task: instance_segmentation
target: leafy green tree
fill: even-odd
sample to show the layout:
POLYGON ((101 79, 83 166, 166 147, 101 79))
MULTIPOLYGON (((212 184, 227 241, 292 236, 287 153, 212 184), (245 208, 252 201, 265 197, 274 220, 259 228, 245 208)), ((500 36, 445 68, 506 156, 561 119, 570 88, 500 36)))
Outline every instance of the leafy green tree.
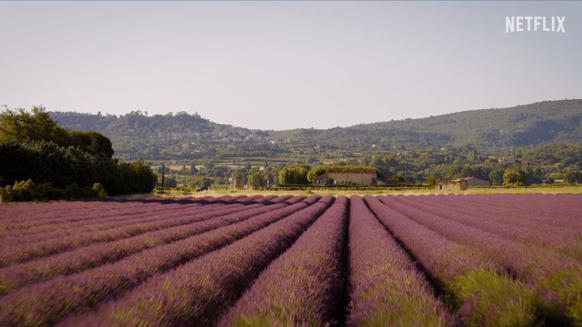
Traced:
POLYGON ((73 146, 77 147, 87 152, 94 153, 94 154, 101 153, 105 154, 108 158, 112 158, 114 152, 111 141, 106 137, 99 132, 89 131, 72 131, 68 133, 69 144, 73 146))
POLYGON ((286 167, 282 169, 279 173, 279 184, 309 184, 309 181, 307 179, 307 175, 310 168, 308 165, 296 165, 294 166, 286 167))
POLYGON ((313 178, 324 174, 328 168, 323 166, 316 166, 318 167, 314 167, 309 170, 307 176, 307 180, 310 182, 312 182, 313 178))
POLYGON ((443 176, 443 179, 452 179, 457 175, 460 173, 460 168, 458 165, 455 164, 451 165, 444 165, 441 171, 441 176, 443 176))
POLYGON ((247 184, 249 188, 253 188, 256 189, 256 188, 264 186, 264 181, 262 176, 260 172, 255 169, 251 169, 251 170, 248 175, 247 180, 247 184))
POLYGON ((153 182, 157 177, 149 165, 145 165, 142 160, 131 164, 122 162, 117 159, 110 159, 103 155, 93 155, 80 149, 72 147, 61 147, 52 142, 38 141, 23 143, 13 141, 0 145, 0 186, 11 185, 18 181, 22 181, 30 179, 39 184, 50 183, 59 189, 75 183, 81 188, 91 186, 95 183, 101 183, 109 195, 126 194, 130 192, 148 193, 154 188, 153 182))
POLYGON ((405 182, 406 180, 403 176, 399 175, 395 175, 391 177, 387 180, 390 182, 396 183, 401 182, 405 182))
POLYGON ((503 177, 503 185, 525 185, 527 182, 527 173, 520 169, 514 168, 512 169, 506 169, 504 174, 503 177))
POLYGON ((77 184, 67 185, 64 189, 54 188, 51 183, 46 183, 37 185, 30 179, 26 181, 15 182, 13 186, 8 184, 6 187, 0 187, 0 202, 33 201, 42 201, 68 199, 99 198, 106 198, 107 194, 101 184, 95 183, 93 187, 87 186, 84 188, 79 188, 77 184))
POLYGON ((174 177, 166 176, 164 178, 164 187, 173 188, 177 186, 177 182, 175 178, 174 177))
POLYGON ((504 181, 503 179, 505 171, 501 168, 496 168, 491 170, 488 176, 493 186, 494 185, 502 185, 504 181))
POLYGON ((204 164, 204 169, 206 170, 210 170, 214 168, 215 167, 214 163, 210 161, 206 161, 204 164))
POLYGON ((469 165, 470 164, 465 164, 461 170, 460 175, 459 177, 464 178, 468 177, 472 177, 476 175, 473 166, 469 165))
POLYGON ((148 193, 152 191, 157 181, 157 175, 154 173, 149 164, 146 165, 141 158, 138 161, 130 163, 122 162, 118 163, 120 169, 125 178, 125 182, 124 184, 128 185, 128 189, 126 193, 148 193))
POLYGON ((69 142, 67 129, 58 126, 46 112, 44 107, 41 106, 35 107, 29 112, 22 108, 13 110, 7 109, 0 114, 0 143, 5 143, 11 141, 21 142, 45 140, 50 141, 62 146, 67 146, 69 142))
POLYGON ((311 164, 315 162, 319 162, 318 161, 315 157, 311 156, 309 156, 305 159, 305 163, 307 164, 311 164))
POLYGON ((385 166, 385 162, 380 158, 377 156, 376 156, 371 160, 370 165, 371 166, 379 169, 385 166))
POLYGON ((580 183, 581 181, 581 173, 579 172, 569 171, 571 172, 567 172, 564 176, 564 181, 568 183, 580 183))
POLYGON ((436 184, 437 179, 434 174, 431 174, 427 179, 427 184, 430 186, 435 186, 436 184))

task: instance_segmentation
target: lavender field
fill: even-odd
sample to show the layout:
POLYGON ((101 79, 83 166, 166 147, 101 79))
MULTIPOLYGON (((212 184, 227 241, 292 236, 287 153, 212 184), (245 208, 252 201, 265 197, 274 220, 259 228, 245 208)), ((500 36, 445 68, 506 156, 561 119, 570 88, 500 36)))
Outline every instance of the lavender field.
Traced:
POLYGON ((253 196, 186 198, 165 198, 35 203, 0 204, 0 326, 438 326, 582 326, 582 195, 505 195, 356 196, 253 196))

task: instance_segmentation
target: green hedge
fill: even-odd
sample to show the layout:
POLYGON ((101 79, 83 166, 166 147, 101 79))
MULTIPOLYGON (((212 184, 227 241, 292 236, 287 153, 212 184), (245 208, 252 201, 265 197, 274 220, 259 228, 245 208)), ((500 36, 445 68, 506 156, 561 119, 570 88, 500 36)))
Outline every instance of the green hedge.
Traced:
POLYGON ((534 184, 526 186, 522 185, 504 185, 482 186, 469 186, 469 188, 473 188, 494 189, 500 189, 523 188, 554 188, 577 187, 582 187, 582 184, 578 183, 557 183, 549 184, 543 183, 541 184, 534 184))
MULTIPOLYGON (((305 190, 309 189, 314 190, 399 190, 404 189, 408 190, 417 189, 430 189, 434 187, 423 185, 386 185, 364 186, 356 186, 336 184, 332 185, 322 185, 300 184, 293 184, 291 185, 274 185, 269 188, 271 190, 283 190, 287 191, 300 190, 305 190)), ((258 190, 268 190, 264 187, 258 190)))
POLYGON ((42 201, 55 200, 66 200, 92 198, 106 198, 107 194, 101 184, 95 183, 92 188, 89 186, 82 188, 75 183, 68 185, 63 189, 53 187, 51 183, 45 183, 37 185, 30 179, 26 181, 15 182, 14 186, 9 185, 5 187, 0 187, 0 202, 42 201))

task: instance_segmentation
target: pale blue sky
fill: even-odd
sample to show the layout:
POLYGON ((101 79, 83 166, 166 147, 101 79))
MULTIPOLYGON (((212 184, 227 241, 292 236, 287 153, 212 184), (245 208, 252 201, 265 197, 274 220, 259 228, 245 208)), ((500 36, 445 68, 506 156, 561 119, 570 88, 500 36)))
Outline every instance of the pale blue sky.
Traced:
POLYGON ((119 115, 138 110, 151 115, 182 111, 199 114, 215 122, 260 129, 325 128, 399 119, 424 117, 466 110, 512 106, 540 101, 582 97, 582 2, 549 2, 0 2, 0 104, 28 108, 41 104, 51 111, 101 112, 119 115), (567 16, 564 25, 566 33, 538 32, 505 33, 505 16, 567 16))

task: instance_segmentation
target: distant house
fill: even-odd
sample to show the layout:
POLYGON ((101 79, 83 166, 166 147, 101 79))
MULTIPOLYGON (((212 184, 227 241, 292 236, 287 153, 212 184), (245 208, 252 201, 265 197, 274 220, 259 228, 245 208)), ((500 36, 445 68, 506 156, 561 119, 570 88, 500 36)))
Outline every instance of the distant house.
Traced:
POLYGON ((461 179, 449 180, 442 180, 440 179, 436 181, 435 186, 438 191, 463 191, 467 189, 468 185, 468 183, 466 179, 462 178, 461 179))
POLYGON ((325 174, 318 176, 312 179, 312 185, 326 185, 341 184, 345 181, 350 181, 357 185, 364 185, 371 186, 376 184, 377 174, 375 170, 326 170, 325 174))
POLYGON ((469 177, 464 179, 467 180, 468 186, 490 186, 491 184, 491 182, 487 180, 480 179, 475 177, 469 177))

